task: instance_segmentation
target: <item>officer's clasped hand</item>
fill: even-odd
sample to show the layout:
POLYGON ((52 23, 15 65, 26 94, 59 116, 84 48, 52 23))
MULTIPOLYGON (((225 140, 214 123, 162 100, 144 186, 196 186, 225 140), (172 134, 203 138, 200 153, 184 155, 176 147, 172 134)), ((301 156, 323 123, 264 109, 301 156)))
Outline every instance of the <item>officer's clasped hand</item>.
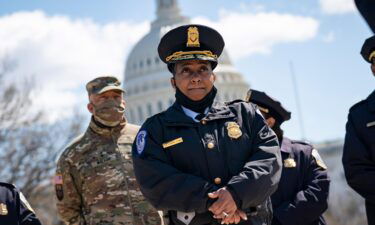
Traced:
POLYGON ((211 211, 214 215, 213 217, 221 221, 221 224, 237 224, 242 220, 240 219, 247 220, 247 217, 245 213, 237 208, 236 204, 232 197, 232 196, 228 190, 227 191, 225 187, 213 192, 208 194, 208 197, 214 199, 218 199, 209 207, 209 211, 211 211))

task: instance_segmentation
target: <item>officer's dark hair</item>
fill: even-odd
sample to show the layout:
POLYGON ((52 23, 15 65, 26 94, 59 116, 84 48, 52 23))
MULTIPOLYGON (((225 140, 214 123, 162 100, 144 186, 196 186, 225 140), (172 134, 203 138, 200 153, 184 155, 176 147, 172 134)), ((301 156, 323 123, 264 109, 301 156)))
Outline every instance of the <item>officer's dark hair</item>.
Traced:
POLYGON ((281 142, 283 138, 283 133, 285 132, 281 129, 281 125, 282 123, 272 115, 269 113, 262 112, 262 116, 263 115, 265 119, 267 119, 271 117, 275 119, 275 122, 272 128, 271 128, 275 133, 278 139, 280 146, 281 144, 281 142))
POLYGON ((171 73, 172 73, 172 74, 174 78, 176 74, 175 65, 177 64, 173 63, 169 63, 171 64, 168 64, 168 68, 171 73))
POLYGON ((281 142, 283 138, 283 134, 284 132, 281 128, 281 124, 277 121, 276 121, 273 127, 272 128, 272 129, 275 133, 278 139, 280 146, 281 144, 281 142))

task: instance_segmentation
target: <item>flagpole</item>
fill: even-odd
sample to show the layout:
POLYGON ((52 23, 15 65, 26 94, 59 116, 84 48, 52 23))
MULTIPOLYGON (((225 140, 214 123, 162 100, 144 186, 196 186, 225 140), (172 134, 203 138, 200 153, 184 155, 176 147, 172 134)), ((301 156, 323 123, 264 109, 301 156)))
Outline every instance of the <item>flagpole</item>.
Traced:
POLYGON ((290 71, 292 79, 293 86, 295 99, 296 104, 299 117, 299 124, 301 135, 303 140, 306 140, 303 118, 302 110, 300 102, 298 88, 297 81, 294 70, 294 66, 292 61, 291 60, 289 64, 290 68, 290 71))

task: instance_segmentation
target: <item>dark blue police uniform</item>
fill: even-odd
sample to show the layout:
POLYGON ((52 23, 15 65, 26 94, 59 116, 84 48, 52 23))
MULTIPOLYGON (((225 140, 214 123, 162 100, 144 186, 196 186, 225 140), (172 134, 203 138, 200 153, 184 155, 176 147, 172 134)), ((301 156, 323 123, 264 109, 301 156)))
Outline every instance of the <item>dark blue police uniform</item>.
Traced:
POLYGON ((366 208, 369 225, 375 225, 375 91, 366 99, 356 104, 350 109, 346 126, 346 134, 343 155, 343 159, 342 159, 346 177, 348 184, 366 200, 366 208))
MULTIPOLYGON (((366 99, 352 106, 349 111, 348 120, 346 126, 346 133, 342 160, 345 174, 348 184, 366 200, 366 207, 368 222, 371 225, 375 225, 375 90, 374 92, 366 99)), ((375 64, 375 35, 365 40, 361 50, 362 57, 369 63, 375 64)))
POLYGON ((373 0, 355 0, 356 5, 359 11, 366 21, 369 26, 370 26, 371 30, 375 33, 375 1, 373 0))
POLYGON ((273 131, 266 125, 264 120, 253 104, 239 100, 225 104, 214 104, 201 122, 196 122, 184 113, 180 105, 176 103, 165 111, 148 119, 141 128, 133 147, 133 158, 135 174, 145 197, 158 209, 169 210, 171 224, 181 225, 186 224, 197 225, 220 224, 207 209, 211 203, 207 194, 225 186, 229 189, 238 207, 247 213, 249 221, 243 221, 239 224, 246 225, 270 224, 271 220, 269 196, 276 190, 278 181, 280 177, 280 153, 277 139, 273 131))
POLYGON ((14 185, 6 183, 0 182, 0 224, 3 225, 42 225, 38 219, 30 206, 26 200, 23 196, 17 189, 14 185))
POLYGON ((294 141, 284 137, 282 141, 281 151, 283 166, 281 179, 277 191, 271 196, 274 213, 273 225, 322 225, 326 224, 322 215, 328 206, 327 202, 329 191, 329 181, 326 168, 320 158, 314 158, 315 150, 312 146, 306 143, 298 141, 294 141), (320 166, 318 163, 322 163, 320 166))
POLYGON ((283 168, 279 186, 275 193, 271 196, 273 209, 273 218, 272 225, 324 225, 325 221, 322 215, 328 206, 327 202, 328 198, 330 181, 327 172, 327 168, 316 149, 312 146, 304 142, 296 141, 291 140, 283 136, 283 132, 280 127, 283 122, 291 119, 291 113, 284 108, 280 102, 270 97, 266 93, 250 89, 245 100, 256 104, 267 120, 274 121, 273 126, 270 122, 270 125, 277 135, 281 145, 281 152, 283 168))

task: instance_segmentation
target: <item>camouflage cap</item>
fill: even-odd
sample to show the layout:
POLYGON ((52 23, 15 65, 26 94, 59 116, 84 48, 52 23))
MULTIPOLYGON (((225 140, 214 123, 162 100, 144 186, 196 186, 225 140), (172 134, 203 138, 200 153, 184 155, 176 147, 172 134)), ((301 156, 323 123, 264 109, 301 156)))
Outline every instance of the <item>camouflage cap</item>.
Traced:
POLYGON ((94 94, 101 94, 107 91, 114 90, 118 90, 124 92, 125 92, 121 87, 121 83, 116 77, 112 76, 104 76, 102 77, 98 77, 91 81, 86 84, 86 89, 89 95, 94 94))

